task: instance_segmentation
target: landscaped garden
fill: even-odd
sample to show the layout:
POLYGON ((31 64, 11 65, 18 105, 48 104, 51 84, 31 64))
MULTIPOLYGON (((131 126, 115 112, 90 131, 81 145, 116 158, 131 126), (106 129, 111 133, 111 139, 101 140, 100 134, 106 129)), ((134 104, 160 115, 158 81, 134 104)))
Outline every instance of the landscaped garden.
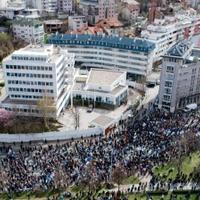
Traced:
POLYGON ((198 173, 200 174, 200 151, 193 153, 183 159, 179 166, 176 161, 159 166, 154 167, 153 172, 156 177, 161 180, 167 180, 165 181, 173 180, 171 181, 175 180, 179 173, 187 177, 185 178, 190 178, 196 174, 198 173), (179 171, 180 169, 180 173, 179 171))

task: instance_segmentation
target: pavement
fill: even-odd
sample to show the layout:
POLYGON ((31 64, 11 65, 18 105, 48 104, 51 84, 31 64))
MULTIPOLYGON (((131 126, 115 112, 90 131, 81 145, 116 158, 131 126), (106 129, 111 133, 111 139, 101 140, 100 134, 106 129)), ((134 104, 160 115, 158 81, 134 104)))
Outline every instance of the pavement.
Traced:
POLYGON ((1 67, 0 69, 0 82, 4 81, 3 75, 3 71, 1 67))
POLYGON ((96 108, 90 113, 87 112, 88 108, 86 107, 76 107, 76 111, 75 108, 73 113, 71 109, 67 109, 58 119, 58 122, 62 124, 64 126, 59 129, 61 131, 74 130, 76 125, 75 120, 76 120, 75 115, 78 115, 79 117, 79 128, 80 130, 87 129, 91 122, 95 119, 101 115, 105 115, 109 117, 114 119, 115 121, 119 121, 119 118, 120 120, 127 109, 128 109, 130 105, 134 105, 137 101, 138 97, 142 96, 141 95, 138 91, 131 89, 129 92, 128 103, 119 107, 114 110, 98 109, 96 108))

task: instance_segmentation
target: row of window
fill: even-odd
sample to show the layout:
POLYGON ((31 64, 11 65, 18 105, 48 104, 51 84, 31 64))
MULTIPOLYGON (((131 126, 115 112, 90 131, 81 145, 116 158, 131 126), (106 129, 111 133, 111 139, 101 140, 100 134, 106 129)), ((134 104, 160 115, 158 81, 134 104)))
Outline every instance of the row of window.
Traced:
POLYGON ((7 107, 4 109, 9 111, 16 112, 23 112, 28 113, 26 112, 33 113, 37 113, 38 115, 39 111, 40 110, 34 109, 30 109, 16 108, 10 108, 8 107, 7 109, 7 107))
POLYGON ((15 60, 26 60, 39 61, 46 61, 46 58, 44 57, 34 57, 20 56, 14 56, 13 54, 12 59, 15 60))
POLYGON ((7 72, 7 76, 10 77, 10 76, 13 77, 20 77, 35 78, 51 78, 52 80, 53 76, 54 75, 44 74, 34 74, 30 73, 32 74, 26 73, 11 73, 7 72))
POLYGON ((41 66, 27 66, 13 65, 6 65, 6 69, 18 69, 22 70, 20 69, 25 70, 35 70, 39 71, 37 70, 48 71, 52 71, 52 67, 49 67, 45 66, 47 67, 41 66))
MULTIPOLYGON (((23 99, 40 99, 44 98, 42 96, 38 96, 32 95, 34 96, 28 95, 21 95, 17 94, 13 94, 9 96, 12 98, 23 99)), ((50 97, 48 98, 54 100, 54 98, 52 97, 50 97)))
POLYGON ((34 81, 24 81, 12 80, 8 80, 8 84, 16 84, 31 85, 36 85, 49 86, 53 86, 53 82, 42 82, 38 81, 40 82, 34 81))
POLYGON ((8 90, 11 91, 15 91, 20 92, 18 91, 23 92, 29 92, 44 93, 53 93, 53 90, 46 89, 48 90, 40 89, 26 88, 15 88, 9 87, 8 90))

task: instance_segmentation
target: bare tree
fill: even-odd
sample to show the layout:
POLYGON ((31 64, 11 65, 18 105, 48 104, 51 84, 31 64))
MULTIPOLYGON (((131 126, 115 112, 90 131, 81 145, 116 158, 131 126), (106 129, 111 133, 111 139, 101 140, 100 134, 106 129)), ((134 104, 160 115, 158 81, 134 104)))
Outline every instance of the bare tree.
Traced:
POLYGON ((58 166, 58 167, 55 172, 54 178, 55 188, 58 189, 65 189, 67 187, 68 183, 68 177, 64 172, 62 166, 58 166))
POLYGON ((56 109, 55 105, 54 104, 54 100, 50 97, 46 95, 44 95, 42 99, 41 99, 37 102, 37 106, 40 111, 42 117, 44 121, 45 128, 49 129, 49 119, 54 117, 56 109))
POLYGON ((8 179, 8 175, 7 172, 3 166, 0 166, 0 192, 2 189, 2 191, 6 190, 7 186, 8 179))
POLYGON ((120 185, 122 182, 126 174, 124 168, 119 165, 115 167, 112 173, 112 181, 118 185, 118 192, 120 188, 120 185))

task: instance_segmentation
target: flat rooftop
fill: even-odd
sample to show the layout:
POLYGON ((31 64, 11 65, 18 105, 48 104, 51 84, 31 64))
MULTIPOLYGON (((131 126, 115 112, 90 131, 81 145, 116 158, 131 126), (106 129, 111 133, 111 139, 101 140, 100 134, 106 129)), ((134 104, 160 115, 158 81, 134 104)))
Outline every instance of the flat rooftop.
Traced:
POLYGON ((90 124, 94 124, 99 126, 103 128, 106 128, 111 125, 114 121, 114 119, 105 115, 101 115, 99 116, 90 123, 90 124))
POLYGON ((64 22, 60 20, 54 19, 52 20, 47 20, 43 22, 46 24, 53 25, 58 24, 62 25, 64 22))
POLYGON ((97 35, 81 34, 80 35, 74 34, 53 34, 48 38, 47 43, 52 44, 58 44, 76 46, 74 45, 81 46, 96 46, 109 47, 111 48, 124 49, 139 52, 143 52, 147 53, 153 51, 155 47, 155 44, 145 39, 137 38, 120 37, 114 36, 97 35))
POLYGON ((87 84, 92 84, 101 86, 105 86, 109 85, 108 86, 112 85, 114 81, 115 81, 121 76, 126 72, 124 72, 114 71, 98 69, 91 69, 91 70, 88 77, 87 82, 87 84))
MULTIPOLYGON (((34 60, 35 62, 39 61, 39 62, 43 61, 41 62, 55 63, 60 60, 61 56, 63 56, 62 50, 63 52, 63 50, 67 52, 67 49, 62 49, 58 47, 53 47, 53 45, 32 45, 32 44, 25 47, 15 51, 10 55, 6 58, 4 59, 6 60, 13 59, 11 60, 16 60, 15 56, 16 57, 21 57, 20 59, 26 57, 26 56, 31 57, 41 57, 45 59, 43 60, 34 60)), ((30 62, 26 59, 23 61, 28 62, 30 62)), ((16 58, 18 59, 20 58, 16 58)))
POLYGON ((138 2, 135 0, 124 0, 122 1, 129 4, 140 5, 139 2, 138 2))

